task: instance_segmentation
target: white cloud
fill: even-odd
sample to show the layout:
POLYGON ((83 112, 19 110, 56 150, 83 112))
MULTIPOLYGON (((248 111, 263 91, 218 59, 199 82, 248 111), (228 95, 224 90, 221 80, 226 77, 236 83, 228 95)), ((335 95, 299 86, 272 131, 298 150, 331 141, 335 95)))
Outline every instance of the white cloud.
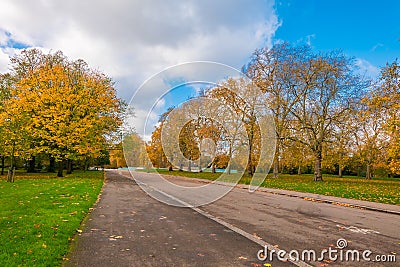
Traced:
POLYGON ((373 52, 374 52, 381 47, 385 47, 384 46, 382 43, 378 43, 372 47, 370 51, 373 52))
POLYGON ((0 49, 0 73, 2 73, 6 72, 8 68, 7 67, 8 61, 9 63, 9 58, 8 54, 7 54, 2 50, 4 49, 0 49))
MULTIPOLYGON (((147 78, 169 66, 179 63, 197 60, 204 60, 220 62, 240 69, 246 62, 256 48, 266 45, 271 47, 273 36, 280 24, 275 13, 273 0, 258 1, 250 2, 245 0, 233 1, 224 0, 186 1, 160 1, 122 0, 110 1, 88 0, 53 1, 45 0, 38 1, 4 0, 0 2, 0 32, 9 32, 15 41, 48 50, 61 50, 72 59, 82 58, 88 62, 90 66, 98 68, 114 78, 119 96, 127 100, 131 98, 135 91, 147 78)), ((5 57, 10 52, 3 49, 0 52, 0 71, 4 71, 5 57)), ((0 33, 0 44, 8 41, 0 33)), ((148 94, 154 95, 158 93, 156 89, 148 94)), ((153 102, 143 106, 151 106, 153 102)))
POLYGON ((355 63, 359 68, 361 70, 359 70, 361 74, 366 76, 370 78, 375 78, 379 75, 380 71, 380 69, 372 64, 368 61, 364 59, 358 58, 357 58, 355 63))
POLYGON ((316 35, 314 34, 309 34, 311 35, 307 35, 306 38, 306 44, 309 46, 313 45, 312 44, 312 39, 315 39, 316 35))

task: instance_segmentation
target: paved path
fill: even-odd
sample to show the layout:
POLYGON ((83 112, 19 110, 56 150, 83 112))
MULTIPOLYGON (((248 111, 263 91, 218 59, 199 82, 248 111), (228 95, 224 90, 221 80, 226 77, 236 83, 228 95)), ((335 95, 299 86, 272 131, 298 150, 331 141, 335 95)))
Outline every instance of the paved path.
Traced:
MULTIPOLYGON (((149 197, 129 178, 127 173, 120 175, 115 172, 107 172, 107 179, 101 199, 91 216, 67 266, 109 266, 115 264, 122 266, 261 266, 266 262, 261 262, 256 259, 256 253, 265 243, 278 249, 303 251, 313 249, 318 253, 325 249, 335 249, 337 239, 344 238, 349 243, 347 249, 363 251, 368 249, 373 252, 371 258, 378 254, 395 256, 400 262, 400 217, 396 213, 397 206, 389 205, 377 205, 394 213, 388 213, 329 204, 323 201, 308 201, 303 198, 322 198, 322 196, 306 195, 287 196, 283 193, 294 195, 298 193, 266 190, 251 193, 239 186, 221 199, 211 204, 195 209, 173 207, 161 203, 149 197)), ((332 262, 328 260, 322 262, 308 261, 295 263, 299 266, 383 266, 398 266, 398 263, 357 262, 332 262)), ((169 176, 170 180, 180 185, 197 186, 205 181, 169 176)), ((135 173, 151 184, 157 183, 154 174, 135 173)), ((291 263, 282 263, 275 258, 271 266, 285 266, 291 263)), ((334 198, 335 202, 346 202, 350 200, 334 198)), ((362 202, 361 204, 375 207, 375 204, 362 202)))
MULTIPOLYGON (((173 207, 159 202, 148 196, 132 180, 113 172, 106 172, 107 177, 100 200, 91 214, 77 243, 65 266, 208 266, 262 266, 255 253, 262 247, 216 222, 188 208, 173 207)), ((276 266, 291 266, 287 262, 273 265, 276 266)))

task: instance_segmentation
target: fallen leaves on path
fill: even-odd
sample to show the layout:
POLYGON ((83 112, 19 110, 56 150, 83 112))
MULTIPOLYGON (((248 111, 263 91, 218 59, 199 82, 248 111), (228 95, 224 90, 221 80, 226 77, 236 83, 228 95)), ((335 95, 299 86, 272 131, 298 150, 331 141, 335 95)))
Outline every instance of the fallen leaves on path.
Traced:
POLYGON ((258 239, 261 240, 262 238, 255 233, 253 233, 253 236, 258 239))

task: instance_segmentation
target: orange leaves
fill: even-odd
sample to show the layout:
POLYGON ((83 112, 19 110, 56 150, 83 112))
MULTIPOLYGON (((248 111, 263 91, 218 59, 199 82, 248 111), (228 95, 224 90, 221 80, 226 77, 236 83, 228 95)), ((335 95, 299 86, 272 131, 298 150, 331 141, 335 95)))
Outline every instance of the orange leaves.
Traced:
POLYGON ((360 118, 367 123, 368 126, 362 128, 363 132, 364 145, 367 149, 365 158, 371 162, 375 168, 384 168, 389 169, 394 174, 400 174, 400 122, 399 118, 400 102, 400 72, 399 63, 396 61, 382 69, 380 81, 371 92, 362 102, 367 107, 362 110, 360 118))
POLYGON ((73 159, 81 155, 99 156, 105 141, 104 135, 116 130, 121 123, 119 116, 123 111, 112 84, 112 80, 100 72, 91 70, 82 60, 74 61, 67 60, 60 51, 46 56, 39 51, 23 51, 21 56, 17 56, 13 59, 14 65, 15 80, 10 89, 11 97, 4 102, 8 112, 0 115, 9 121, 7 129, 12 129, 16 140, 21 139, 22 132, 29 142, 16 151, 26 150, 30 155, 45 152, 58 160, 65 158, 73 159), (18 125, 10 127, 11 122, 18 125))

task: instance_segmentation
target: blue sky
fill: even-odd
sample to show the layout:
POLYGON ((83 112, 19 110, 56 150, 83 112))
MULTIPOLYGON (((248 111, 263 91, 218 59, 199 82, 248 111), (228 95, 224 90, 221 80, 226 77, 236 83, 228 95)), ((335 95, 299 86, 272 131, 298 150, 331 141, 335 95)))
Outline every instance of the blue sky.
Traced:
POLYGON ((309 42, 314 49, 318 50, 327 51, 337 49, 341 49, 347 55, 365 60, 369 62, 376 67, 383 67, 387 62, 391 62, 400 56, 400 1, 389 1, 385 0, 379 1, 344 0, 326 1, 309 0, 305 1, 297 0, 289 0, 287 1, 278 1, 275 6, 277 15, 282 24, 275 33, 275 39, 283 40, 295 43, 298 42, 309 42))

